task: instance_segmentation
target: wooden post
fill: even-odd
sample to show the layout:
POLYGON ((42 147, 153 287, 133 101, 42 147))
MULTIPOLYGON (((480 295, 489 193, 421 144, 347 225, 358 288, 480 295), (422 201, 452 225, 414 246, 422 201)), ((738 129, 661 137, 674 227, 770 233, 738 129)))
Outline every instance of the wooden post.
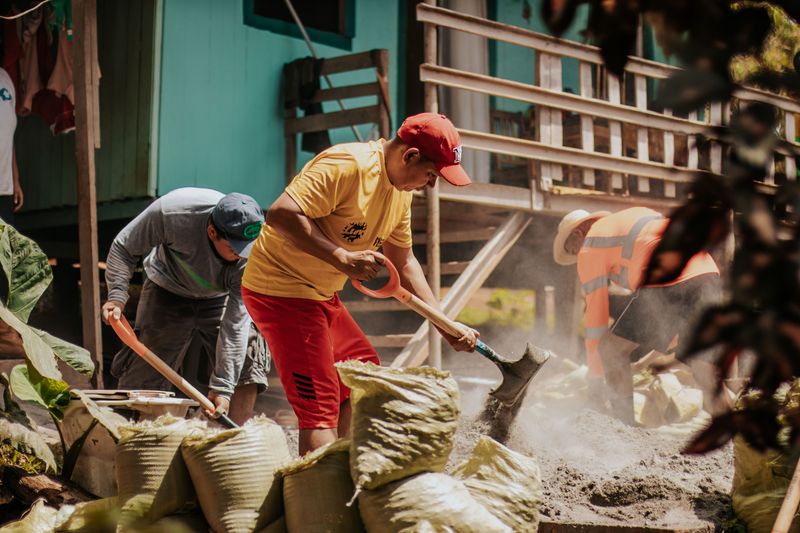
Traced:
MULTIPOLYGON (((795 115, 790 111, 784 111, 783 120, 784 127, 783 130, 783 134, 790 143, 794 143, 796 134, 795 127, 795 115)), ((786 158, 786 179, 789 181, 795 181, 797 178, 797 162, 794 157, 787 155, 786 158)))
POLYGON ((103 359, 100 323, 100 295, 98 265, 99 257, 97 231, 97 220, 94 152, 100 142, 98 103, 99 97, 98 86, 99 74, 98 70, 96 36, 96 0, 74 0, 73 7, 74 35, 74 66, 77 180, 79 227, 82 323, 83 345, 92 355, 96 369, 91 384, 96 388, 103 388, 103 359))
MULTIPOLYGON (((722 174, 722 160, 723 156, 722 145, 716 141, 711 141, 710 146, 710 170, 717 174, 722 174)), ((710 103, 710 124, 713 126, 718 126, 723 124, 723 114, 722 105, 720 102, 710 103)))
MULTIPOLYGON (((610 155, 617 157, 623 157, 623 149, 622 126, 620 122, 616 121, 609 121, 610 145, 610 155)), ((613 104, 621 105, 621 83, 619 77, 607 72, 608 101, 613 104)), ((610 183, 609 192, 613 192, 616 189, 625 190, 622 174, 618 173, 612 173, 610 183)))
MULTIPOLYGON (((582 149, 588 152, 594 152, 595 147, 594 142, 594 125, 593 116, 582 114, 580 118, 581 122, 581 129, 582 149)), ((580 93, 583 98, 593 98, 592 67, 589 63, 581 62, 579 71, 580 81, 580 93)), ((584 186, 594 187, 596 183, 594 169, 590 168, 584 168, 582 182, 584 186)))
MULTIPOLYGON (((664 164, 670 166, 674 166, 675 145, 674 144, 674 133, 670 131, 664 131, 663 136, 663 144, 664 164)), ((674 182, 666 181, 664 183, 664 193, 667 198, 676 198, 677 194, 676 184, 674 182)), ((671 116, 673 114, 671 109, 665 109, 663 114, 671 116)))
MULTIPOLYGON (((690 170, 694 170, 698 169, 699 157, 697 146, 697 140, 696 136, 692 135, 687 137, 687 148, 688 152, 687 161, 687 166, 690 170)), ((698 122, 698 115, 697 111, 691 111, 688 115, 688 120, 695 122, 698 122)))
MULTIPOLYGON (((441 298, 441 268, 440 245, 440 213, 439 184, 437 179, 436 186, 427 189, 426 197, 427 211, 427 254, 428 282, 437 301, 441 298)), ((437 29, 434 24, 426 23, 424 27, 424 63, 429 64, 438 64, 437 29)), ((441 369, 442 339, 435 327, 429 327, 428 332, 429 355, 428 359, 430 366, 441 369)), ((438 113, 438 105, 437 86, 432 83, 426 83, 424 89, 424 105, 427 112, 438 113)), ((435 6, 437 0, 424 0, 427 4, 435 6)))
MULTIPOLYGON (((649 162, 649 132, 647 127, 639 127, 637 130, 637 157, 640 161, 649 162)), ((635 103, 636 107, 643 110, 647 110, 647 89, 646 78, 641 75, 635 75, 635 103)), ((646 193, 650 191, 650 181, 647 177, 637 176, 637 188, 639 192, 646 193)))

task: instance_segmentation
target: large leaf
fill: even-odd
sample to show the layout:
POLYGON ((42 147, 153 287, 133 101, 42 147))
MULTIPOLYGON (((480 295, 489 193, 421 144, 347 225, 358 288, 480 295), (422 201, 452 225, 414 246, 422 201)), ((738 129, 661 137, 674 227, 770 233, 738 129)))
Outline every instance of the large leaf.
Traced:
POLYGON ((33 370, 25 365, 16 365, 10 373, 10 382, 12 393, 18 398, 22 400, 44 408, 59 420, 63 418, 63 411, 70 402, 69 385, 64 380, 47 378, 39 375, 33 370))
POLYGON ((94 372, 95 366, 90 354, 86 349, 63 340, 37 328, 31 328, 52 350, 56 356, 77 371, 87 376, 91 376, 94 372))
POLYGON ((4 385, 3 397, 4 405, 4 410, 0 412, 0 440, 5 441, 18 451, 35 456, 43 461, 49 470, 56 471, 56 459, 46 441, 38 431, 34 422, 30 420, 22 408, 16 403, 11 394, 9 379, 5 374, 0 374, 0 384, 4 385))
POLYGON ((61 380, 61 374, 58 368, 54 352, 42 338, 29 326, 23 322, 12 312, 8 309, 0 305, 0 319, 17 331, 22 337, 26 360, 31 367, 42 377, 57 380, 61 380))
POLYGON ((53 276, 47 257, 35 241, 19 233, 16 229, 0 220, 0 264, 6 277, 8 293, 5 304, 21 321, 26 322, 39 299, 52 280, 53 276))
POLYGON ((128 420, 108 407, 98 405, 84 392, 73 388, 72 394, 77 395, 89 413, 108 431, 116 442, 120 439, 119 427, 123 425, 130 424, 128 420))

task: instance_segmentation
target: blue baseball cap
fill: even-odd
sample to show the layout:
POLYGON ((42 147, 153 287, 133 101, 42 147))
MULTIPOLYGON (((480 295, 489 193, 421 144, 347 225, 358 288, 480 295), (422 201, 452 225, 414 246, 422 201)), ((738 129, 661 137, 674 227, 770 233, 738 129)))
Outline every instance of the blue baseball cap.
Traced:
POLYGON ((213 223, 220 232, 222 237, 228 241, 236 254, 243 258, 247 258, 264 222, 264 213, 256 200, 249 196, 239 193, 230 193, 222 198, 213 209, 211 216, 213 223))

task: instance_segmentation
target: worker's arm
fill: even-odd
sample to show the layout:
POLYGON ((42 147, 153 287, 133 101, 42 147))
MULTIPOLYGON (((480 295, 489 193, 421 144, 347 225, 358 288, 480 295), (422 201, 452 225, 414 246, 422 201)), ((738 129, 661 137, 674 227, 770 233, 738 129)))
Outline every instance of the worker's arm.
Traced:
MULTIPOLYGON (((383 252, 389 260, 397 268, 402 286, 436 309, 440 308, 439 304, 428 284, 421 266, 413 253, 412 248, 398 246, 388 241, 383 244, 383 252)), ((473 351, 480 333, 466 325, 460 324, 467 333, 459 338, 450 335, 437 328, 442 335, 456 351, 473 351)))
POLYGON ((165 241, 165 234, 160 199, 151 204, 122 230, 112 242, 106 262, 105 280, 108 287, 108 296, 107 301, 103 306, 103 319, 107 321, 108 314, 113 313, 118 317, 128 299, 129 283, 138 261, 155 247, 165 241))
POLYGON ((328 263, 351 278, 367 281, 374 278, 380 267, 379 259, 375 252, 370 250, 351 252, 334 243, 326 237, 312 219, 307 216, 295 200, 285 191, 272 205, 267 213, 266 222, 299 249, 328 263))
POLYGON ((244 305, 241 294, 241 280, 242 270, 230 268, 230 275, 225 285, 229 290, 226 306, 220 325, 219 335, 217 341, 214 369, 209 382, 209 389, 216 394, 209 396, 223 396, 229 399, 237 385, 246 355, 248 337, 250 325, 250 318, 244 305))
POLYGON ((13 185, 13 211, 16 212, 20 210, 24 203, 24 194, 21 186, 19 172, 16 155, 15 147, 12 146, 12 163, 13 185))

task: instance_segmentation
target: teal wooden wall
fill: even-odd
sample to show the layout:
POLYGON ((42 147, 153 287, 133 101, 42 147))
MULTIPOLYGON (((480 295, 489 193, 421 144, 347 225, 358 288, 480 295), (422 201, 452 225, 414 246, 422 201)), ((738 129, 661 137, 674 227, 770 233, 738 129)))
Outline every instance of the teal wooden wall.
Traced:
MULTIPOLYGON (((490 69, 493 76, 529 84, 535 84, 535 63, 536 52, 532 49, 497 41, 490 41, 490 69)), ((523 18, 523 7, 525 2, 518 0, 488 0, 490 9, 489 17, 496 21, 544 33, 549 33, 540 16, 542 0, 529 0, 530 12, 528 19, 523 18)), ((564 87, 579 95, 579 82, 578 61, 565 58, 562 63, 562 83, 564 87)), ((579 7, 574 23, 561 37, 566 39, 583 42, 580 32, 586 25, 588 18, 588 6, 584 4, 579 7)), ((528 103, 502 98, 493 98, 493 107, 504 111, 523 112, 529 107, 528 103)))
MULTIPOLYGON (((101 1, 97 3, 98 17, 98 50, 101 74, 100 95, 101 149, 96 152, 96 171, 97 197, 100 202, 148 196, 155 189, 149 185, 150 136, 152 104, 153 36, 156 0, 141 0, 135 2, 101 1)), ((35 116, 19 118, 15 139, 21 182, 25 195, 24 212, 75 205, 77 201, 74 133, 53 136, 42 119, 35 116)))
MULTIPOLYGON (((285 187, 283 121, 281 103, 282 67, 285 62, 310 55, 303 40, 244 25, 242 0, 164 0, 158 159, 158 195, 185 186, 200 186, 251 194, 263 205, 269 205, 285 187)), ((393 126, 397 126, 398 72, 398 25, 399 0, 356 0, 355 35, 352 44, 352 52, 314 43, 320 57, 332 57, 375 48, 387 48, 390 54, 390 86, 393 114, 393 126)), ((353 83, 375 79, 369 71, 332 78, 335 84, 353 83)), ((333 142, 354 141, 353 133, 345 129, 334 132, 333 142)), ((312 154, 299 152, 299 165, 309 159, 312 154)), ((361 106, 357 100, 350 100, 349 107, 361 106)), ((366 136, 369 128, 365 126, 361 131, 366 136)))

